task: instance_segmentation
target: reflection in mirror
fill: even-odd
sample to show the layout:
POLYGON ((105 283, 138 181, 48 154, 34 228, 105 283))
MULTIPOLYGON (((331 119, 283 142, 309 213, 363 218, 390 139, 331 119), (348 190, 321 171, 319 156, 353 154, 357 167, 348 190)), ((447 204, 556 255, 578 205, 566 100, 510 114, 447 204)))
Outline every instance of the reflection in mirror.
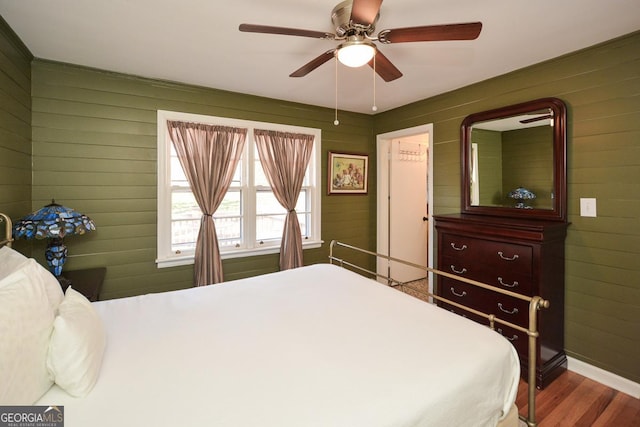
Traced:
POLYGON ((553 209, 554 190, 553 185, 553 112, 549 108, 511 117, 474 123, 471 128, 472 157, 471 186, 471 206, 503 206, 530 209, 553 209))
POLYGON ((462 212, 470 214, 493 215, 512 217, 522 217, 566 221, 566 108, 563 102, 556 98, 544 98, 528 102, 472 114, 466 117, 462 124, 461 133, 462 190, 462 212))

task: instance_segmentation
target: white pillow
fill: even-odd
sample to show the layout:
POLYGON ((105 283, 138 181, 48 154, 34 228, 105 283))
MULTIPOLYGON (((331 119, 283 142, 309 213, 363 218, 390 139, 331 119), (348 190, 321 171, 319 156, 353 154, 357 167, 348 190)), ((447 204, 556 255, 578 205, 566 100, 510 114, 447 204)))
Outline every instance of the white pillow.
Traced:
POLYGON ((106 342, 106 334, 100 318, 89 301, 80 293, 69 287, 66 291, 64 299, 58 309, 58 315, 54 321, 54 328, 49 347, 47 366, 55 382, 70 395, 77 397, 85 397, 95 385, 99 374, 106 342))
POLYGON ((53 274, 46 268, 34 260, 32 259, 30 265, 31 269, 31 273, 44 283, 45 289, 47 293, 50 304, 53 309, 57 310, 64 297, 64 293, 59 282, 53 274))
POLYGON ((0 405, 31 405, 51 387, 52 383, 46 364, 50 338, 53 326, 54 312, 49 302, 44 282, 40 276, 32 274, 36 261, 29 259, 13 272, 0 281, 0 405))
POLYGON ((0 247, 0 281, 6 277, 10 274, 17 270, 28 258, 23 255, 17 251, 7 246, 0 247))
MULTIPOLYGON (((43 282, 51 305, 54 310, 59 306, 64 296, 62 289, 58 281, 52 273, 40 264, 32 260, 29 264, 30 272, 28 274, 38 276, 38 280, 43 282)), ((17 251, 4 245, 0 250, 0 280, 4 278, 25 264, 29 259, 17 251)))

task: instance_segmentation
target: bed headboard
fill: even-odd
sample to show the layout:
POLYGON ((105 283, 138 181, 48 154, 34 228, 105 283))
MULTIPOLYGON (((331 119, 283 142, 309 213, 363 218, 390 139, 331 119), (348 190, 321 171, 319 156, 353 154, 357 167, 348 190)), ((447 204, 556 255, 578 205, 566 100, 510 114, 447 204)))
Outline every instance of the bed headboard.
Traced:
POLYGON ((5 230, 4 239, 0 241, 0 247, 6 245, 11 248, 11 242, 13 241, 12 236, 12 223, 10 218, 7 214, 0 213, 0 225, 3 221, 5 224, 5 230))

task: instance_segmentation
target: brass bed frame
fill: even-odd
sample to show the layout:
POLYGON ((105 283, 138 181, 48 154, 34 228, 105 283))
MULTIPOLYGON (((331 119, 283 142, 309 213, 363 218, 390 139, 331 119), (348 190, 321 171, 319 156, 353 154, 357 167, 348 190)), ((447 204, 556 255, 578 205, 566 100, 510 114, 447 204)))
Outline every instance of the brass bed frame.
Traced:
POLYGON ((9 247, 11 247, 11 242, 13 241, 12 236, 12 222, 9 216, 5 214, 1 213, 0 214, 0 223, 4 221, 5 223, 5 230, 4 239, 0 241, 0 247, 7 245, 9 247))
POLYGON ((413 290, 424 294, 431 300, 441 301, 487 319, 490 328, 495 331, 495 323, 505 325, 527 334, 529 350, 528 373, 528 417, 518 416, 523 421, 529 426, 534 427, 538 425, 535 419, 536 373, 536 341, 539 335, 537 328, 537 321, 538 311, 549 306, 549 301, 539 296, 531 297, 505 290, 480 282, 435 269, 416 264, 379 253, 373 252, 333 240, 330 245, 329 263, 336 263, 341 266, 347 266, 364 273, 386 280, 388 285, 392 287, 402 286, 409 282, 400 282, 387 275, 380 274, 347 261, 334 255, 334 247, 341 247, 378 258, 384 259, 420 269, 426 272, 446 277, 509 296, 528 302, 529 306, 529 318, 528 329, 498 318, 495 314, 481 312, 427 291, 425 292, 413 290))

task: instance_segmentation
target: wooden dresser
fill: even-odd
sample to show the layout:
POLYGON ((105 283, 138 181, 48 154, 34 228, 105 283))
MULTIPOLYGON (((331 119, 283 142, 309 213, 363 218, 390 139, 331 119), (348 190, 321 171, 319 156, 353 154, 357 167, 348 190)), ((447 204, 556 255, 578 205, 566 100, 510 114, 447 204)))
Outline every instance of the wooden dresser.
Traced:
MULTIPOLYGON (((530 296, 539 295, 550 301, 550 308, 540 311, 538 325, 540 336, 538 341, 536 375, 538 388, 544 388, 566 368, 567 361, 564 349, 564 248, 567 222, 460 214, 434 216, 438 245, 438 269, 505 289, 530 296)), ((439 277, 436 290, 437 294, 484 312, 494 313, 501 318, 526 328, 528 320, 528 304, 523 301, 495 293, 444 277, 439 277)), ((527 379, 528 365, 528 342, 526 334, 498 324, 495 328, 514 345, 520 357, 523 378, 527 379)), ((445 308, 486 324, 486 319, 478 318, 457 308, 440 303, 445 308)))

